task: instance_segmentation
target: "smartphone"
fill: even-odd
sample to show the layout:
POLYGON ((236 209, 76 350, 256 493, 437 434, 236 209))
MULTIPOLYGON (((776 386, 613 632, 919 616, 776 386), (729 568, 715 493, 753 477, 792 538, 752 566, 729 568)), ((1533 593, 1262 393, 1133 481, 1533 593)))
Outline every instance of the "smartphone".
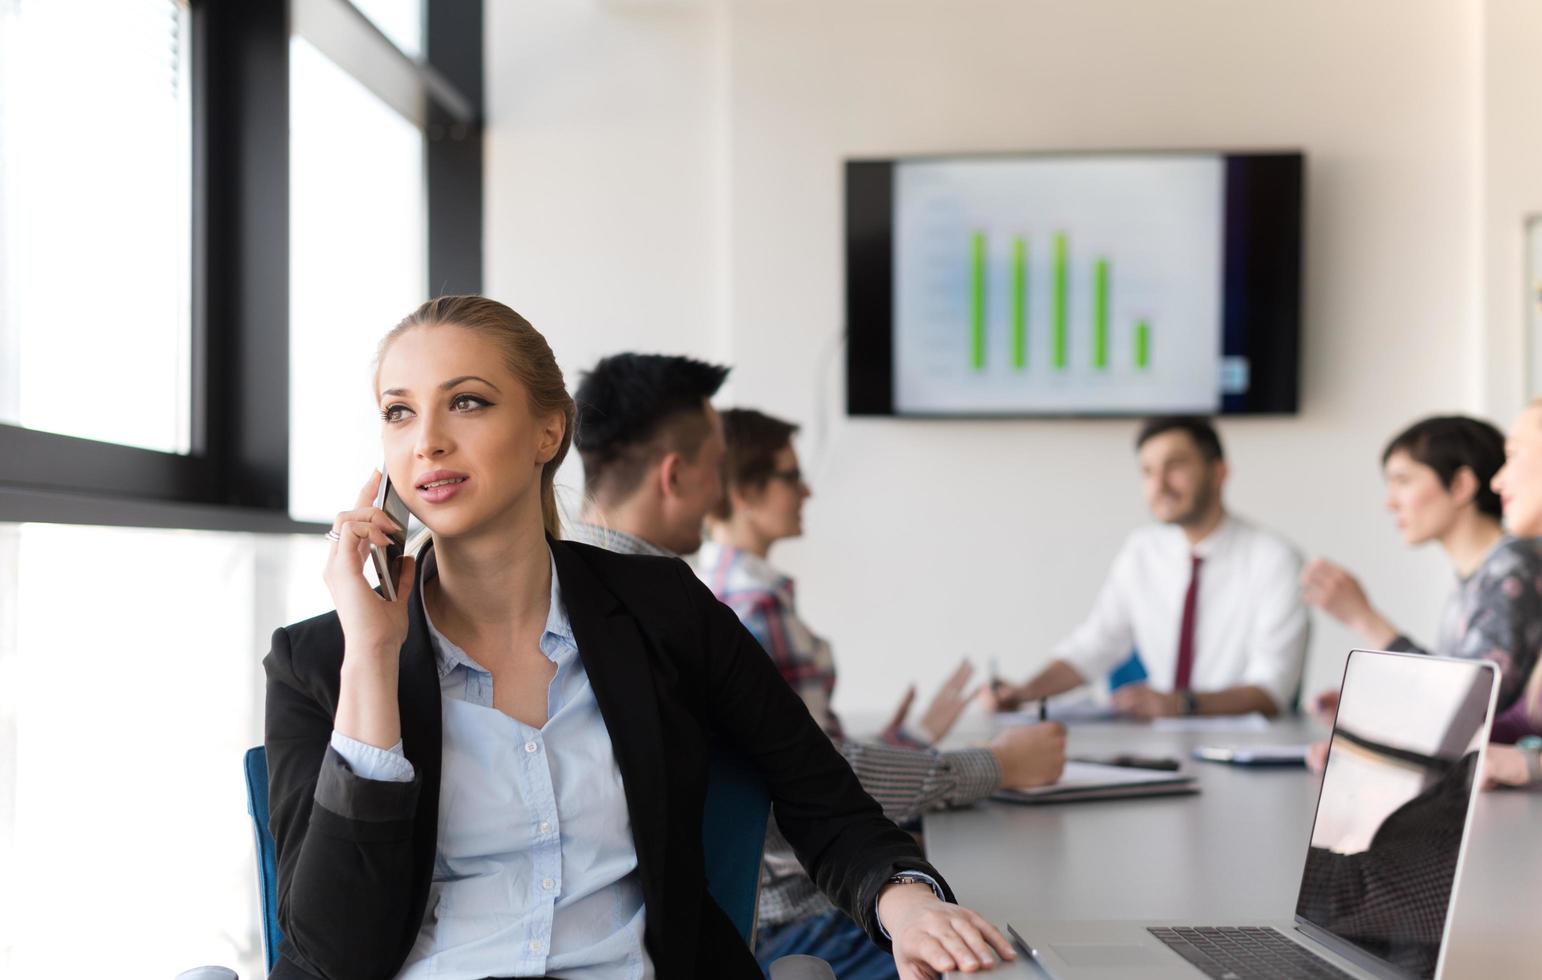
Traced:
POLYGON ((373 505, 384 512, 399 526, 397 531, 387 532, 392 542, 386 546, 370 545, 375 571, 385 598, 390 601, 397 600, 396 587, 406 546, 406 530, 410 513, 405 503, 393 486, 382 465, 380 485, 373 505))

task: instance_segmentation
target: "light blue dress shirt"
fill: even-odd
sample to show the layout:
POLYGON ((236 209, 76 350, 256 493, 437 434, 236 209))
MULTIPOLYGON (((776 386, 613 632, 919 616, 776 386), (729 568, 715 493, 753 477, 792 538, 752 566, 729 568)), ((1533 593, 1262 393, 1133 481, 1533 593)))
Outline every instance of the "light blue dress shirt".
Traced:
MULTIPOLYGON (((539 648, 558 668, 548 687, 548 721, 540 730, 524 724, 493 707, 492 675, 428 623, 442 687, 443 729, 438 845, 428 906, 418 938, 398 976, 399 980, 478 980, 490 976, 540 976, 558 972, 575 980, 653 978, 653 966, 644 946, 645 911, 630 820, 613 748, 568 621, 553 562, 549 615, 539 648)), ((363 778, 410 781, 414 773, 399 744, 386 751, 333 732, 330 745, 363 778)))

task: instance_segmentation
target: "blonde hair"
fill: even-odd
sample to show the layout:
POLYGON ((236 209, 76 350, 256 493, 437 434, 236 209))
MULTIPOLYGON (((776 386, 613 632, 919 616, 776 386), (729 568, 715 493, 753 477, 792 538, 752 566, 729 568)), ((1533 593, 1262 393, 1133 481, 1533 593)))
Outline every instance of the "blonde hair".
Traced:
POLYGON ((545 338, 522 316, 504 304, 477 295, 452 295, 434 298, 424 303, 392 328, 382 340, 377 353, 377 388, 379 366, 390 346, 403 334, 416 327, 449 324, 475 331, 493 342, 502 351, 505 367, 526 388, 532 410, 538 414, 560 413, 564 421, 563 435, 556 453, 542 467, 540 490, 543 521, 547 534, 560 538, 560 514, 557 506, 554 484, 555 476, 571 445, 575 416, 575 405, 566 388, 563 375, 545 338))

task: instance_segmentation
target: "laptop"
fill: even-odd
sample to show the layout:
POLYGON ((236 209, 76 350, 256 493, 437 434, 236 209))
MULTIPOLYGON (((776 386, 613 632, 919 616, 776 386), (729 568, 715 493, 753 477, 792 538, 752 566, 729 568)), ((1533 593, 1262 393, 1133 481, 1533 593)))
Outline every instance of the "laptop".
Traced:
POLYGON ((1293 919, 1257 922, 1045 922, 1010 930, 1017 943, 1054 980, 1194 980, 1203 976, 1225 980, 1311 978, 1315 980, 1433 980, 1440 977, 1449 935, 1450 916, 1497 694, 1497 670, 1490 662, 1357 650, 1349 655, 1293 919))

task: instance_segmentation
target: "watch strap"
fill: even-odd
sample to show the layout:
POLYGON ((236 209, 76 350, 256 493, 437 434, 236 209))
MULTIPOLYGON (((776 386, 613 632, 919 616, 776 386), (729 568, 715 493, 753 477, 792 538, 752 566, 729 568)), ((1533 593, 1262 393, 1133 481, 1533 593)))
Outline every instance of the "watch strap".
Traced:
POLYGON ((1183 689, 1178 692, 1183 702, 1183 712, 1185 716, 1195 716, 1199 714, 1199 706, 1197 697, 1193 691, 1188 689, 1183 689))

